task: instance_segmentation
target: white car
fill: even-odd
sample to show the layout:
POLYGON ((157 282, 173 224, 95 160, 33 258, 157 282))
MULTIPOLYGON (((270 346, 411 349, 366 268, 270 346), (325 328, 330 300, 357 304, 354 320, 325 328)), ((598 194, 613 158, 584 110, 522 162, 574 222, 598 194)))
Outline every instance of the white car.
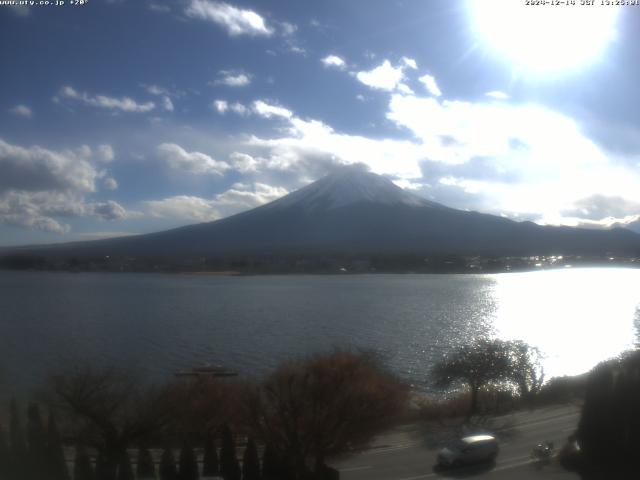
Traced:
POLYGON ((491 435, 474 435, 465 437, 450 444, 440 450, 437 457, 438 465, 445 467, 458 466, 470 464, 494 461, 499 451, 498 444, 496 438, 491 435))

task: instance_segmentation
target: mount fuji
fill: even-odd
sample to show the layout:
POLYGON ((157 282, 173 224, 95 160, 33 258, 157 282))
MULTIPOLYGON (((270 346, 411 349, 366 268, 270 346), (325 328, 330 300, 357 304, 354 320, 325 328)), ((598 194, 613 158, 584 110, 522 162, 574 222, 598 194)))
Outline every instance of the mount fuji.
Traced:
POLYGON ((531 222, 519 222, 492 215, 454 209, 425 199, 402 189, 386 178, 355 167, 345 167, 271 203, 216 221, 188 226, 151 234, 87 242, 26 248, 21 250, 42 255, 87 257, 94 256, 164 257, 171 258, 200 257, 306 255, 494 255, 498 256, 555 254, 594 255, 614 254, 637 255, 640 251, 640 235, 624 229, 594 230, 567 227, 541 226, 531 222))

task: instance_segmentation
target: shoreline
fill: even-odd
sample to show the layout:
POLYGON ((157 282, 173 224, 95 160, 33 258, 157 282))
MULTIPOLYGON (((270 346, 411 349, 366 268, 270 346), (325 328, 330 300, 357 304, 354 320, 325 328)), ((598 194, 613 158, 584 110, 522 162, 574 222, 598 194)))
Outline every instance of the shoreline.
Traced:
POLYGON ((130 270, 88 269, 32 269, 0 268, 0 272, 52 273, 71 273, 75 274, 90 273, 125 274, 149 274, 187 276, 218 277, 246 277, 269 276, 337 276, 394 275, 485 275, 526 273, 556 271, 602 269, 616 269, 635 270, 640 269, 640 263, 600 263, 598 264, 568 265, 546 266, 529 268, 507 269, 491 269, 481 270, 477 269, 461 270, 407 270, 335 271, 251 271, 229 270, 207 270, 199 271, 181 270, 177 271, 165 270, 130 270))

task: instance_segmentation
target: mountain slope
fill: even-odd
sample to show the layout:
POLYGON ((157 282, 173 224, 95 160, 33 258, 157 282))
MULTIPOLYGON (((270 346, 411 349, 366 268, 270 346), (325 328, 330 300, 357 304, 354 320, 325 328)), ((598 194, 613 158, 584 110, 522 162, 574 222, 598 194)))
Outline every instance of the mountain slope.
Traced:
POLYGON ((496 216, 452 209, 405 191, 386 178, 351 167, 339 171, 269 204, 221 220, 145 235, 30 249, 41 254, 87 256, 157 256, 172 257, 254 255, 383 254, 529 255, 540 254, 638 254, 640 250, 640 235, 621 229, 602 231, 562 227, 547 227, 528 222, 517 222, 496 216))

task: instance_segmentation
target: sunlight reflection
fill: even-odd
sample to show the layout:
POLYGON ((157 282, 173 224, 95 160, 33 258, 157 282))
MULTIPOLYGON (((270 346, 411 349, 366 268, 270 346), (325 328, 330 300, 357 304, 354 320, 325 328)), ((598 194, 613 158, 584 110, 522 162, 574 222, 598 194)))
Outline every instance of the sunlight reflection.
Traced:
POLYGON ((636 336, 634 321, 640 300, 640 270, 594 268, 520 273, 498 274, 493 276, 496 281, 494 293, 498 305, 495 322, 496 334, 502 339, 521 339, 541 349, 546 356, 545 369, 547 379, 557 375, 571 375, 585 372, 602 360, 618 355, 622 351, 633 347, 636 336))

